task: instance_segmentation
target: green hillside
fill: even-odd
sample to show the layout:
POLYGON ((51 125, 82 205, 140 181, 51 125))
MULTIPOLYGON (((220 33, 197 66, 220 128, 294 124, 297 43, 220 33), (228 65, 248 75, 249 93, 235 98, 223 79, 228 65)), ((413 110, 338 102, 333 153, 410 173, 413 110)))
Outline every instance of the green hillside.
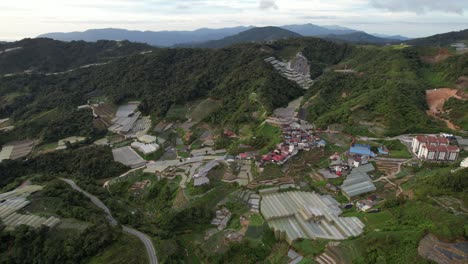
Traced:
MULTIPOLYGON (((285 105, 293 99, 302 95, 306 92, 294 83, 280 76, 274 68, 262 60, 271 56, 288 60, 300 51, 307 57, 311 65, 311 76, 318 80, 305 96, 309 120, 322 127, 338 123, 350 132, 391 135, 401 133, 438 131, 445 126, 425 115, 426 106, 424 90, 444 85, 454 85, 459 77, 467 74, 467 55, 453 56, 437 64, 426 64, 421 59, 421 48, 357 46, 336 43, 316 38, 280 39, 270 44, 244 44, 222 49, 156 49, 150 54, 137 54, 114 59, 111 63, 97 67, 85 68, 59 75, 48 75, 36 74, 1 77, 0 88, 0 117, 11 117, 16 123, 17 131, 2 135, 3 140, 15 138, 39 137, 53 141, 60 137, 68 136, 78 132, 85 136, 96 136, 103 132, 92 129, 91 118, 87 119, 76 111, 76 107, 97 96, 109 99, 111 103, 118 104, 132 100, 142 100, 140 108, 146 114, 163 117, 173 105, 183 105, 198 99, 211 98, 218 101, 222 106, 203 118, 216 124, 229 124, 235 126, 245 123, 258 123, 274 109, 285 105), (335 73, 333 69, 345 67, 355 69, 355 74, 335 73), (45 114, 53 110, 62 114, 58 115, 45 114)), ((57 67, 54 62, 42 61, 40 55, 29 63, 44 63, 44 68, 57 67)), ((97 51, 103 43, 85 43, 97 51)), ((41 46, 46 45, 51 40, 43 39, 41 46)))
POLYGON ((456 31, 434 35, 429 37, 414 39, 405 42, 408 43, 406 44, 421 46, 446 46, 451 44, 455 42, 463 41, 467 41, 468 39, 468 29, 464 29, 466 30, 456 31))
POLYGON ((20 41, 8 43, 0 46, 0 50, 6 49, 19 48, 11 52, 0 53, 0 75, 11 73, 23 72, 28 70, 40 72, 60 72, 89 64, 101 62, 106 62, 113 58, 132 54, 147 50, 155 49, 149 45, 124 41, 117 42, 115 41, 99 41, 92 43, 81 41, 63 42, 50 39, 39 38, 41 39, 24 39, 20 41))
MULTIPOLYGON (((150 54, 129 56, 117 59, 107 65, 91 68, 86 68, 59 75, 45 75, 37 74, 3 77, 0 86, 1 101, 0 116, 12 118, 22 124, 14 134, 21 137, 44 135, 43 129, 58 121, 65 124, 73 121, 67 115, 62 117, 53 117, 45 122, 32 122, 34 118, 54 109, 62 113, 75 111, 77 106, 86 103, 92 96, 104 96, 116 104, 135 99, 142 101, 141 110, 146 114, 152 114, 163 117, 172 105, 183 104, 197 99, 210 97, 221 102, 223 107, 206 117, 212 122, 236 124, 262 121, 254 118, 252 113, 268 114, 275 108, 287 105, 289 101, 302 95, 304 91, 296 84, 280 76, 275 69, 262 60, 267 57, 272 56, 288 59, 301 50, 313 63, 312 76, 318 76, 326 66, 339 62, 351 50, 347 44, 341 45, 315 38, 293 40, 282 40, 270 45, 262 44, 247 44, 225 49, 157 49, 150 54), (255 97, 249 96, 254 93, 255 97)), ((62 127, 71 133, 77 130, 63 124, 62 127)), ((62 136, 67 133, 53 132, 62 136)))
POLYGON ((385 44, 389 43, 402 42, 398 40, 382 38, 371 35, 364 32, 353 32, 353 33, 338 35, 325 35, 321 37, 323 38, 332 41, 342 42, 346 42, 364 44, 385 44))
POLYGON ((432 76, 439 76, 438 82, 453 84, 457 78, 466 72, 465 61, 465 56, 456 56, 445 62, 433 65, 423 63, 416 49, 412 48, 400 49, 389 47, 380 48, 374 47, 359 47, 341 63, 355 70, 355 74, 336 73, 331 71, 322 76, 309 92, 309 119, 320 127, 325 127, 332 124, 342 124, 348 132, 364 134, 379 134, 392 135, 406 133, 439 131, 445 127, 430 118, 426 114, 425 90, 433 88, 432 76))

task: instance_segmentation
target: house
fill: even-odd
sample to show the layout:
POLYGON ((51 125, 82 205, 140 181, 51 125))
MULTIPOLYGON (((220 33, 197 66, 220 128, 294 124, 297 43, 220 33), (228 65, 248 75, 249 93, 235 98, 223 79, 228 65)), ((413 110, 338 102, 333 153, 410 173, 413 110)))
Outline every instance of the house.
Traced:
POLYGON ((247 153, 240 153, 239 156, 240 159, 248 159, 249 158, 249 154, 247 153))
POLYGON ((316 143, 317 147, 322 148, 324 148, 326 145, 326 141, 322 139, 320 140, 316 143))
POLYGON ((378 150, 378 154, 383 155, 387 155, 389 154, 389 150, 384 146, 383 145, 379 147, 378 150))

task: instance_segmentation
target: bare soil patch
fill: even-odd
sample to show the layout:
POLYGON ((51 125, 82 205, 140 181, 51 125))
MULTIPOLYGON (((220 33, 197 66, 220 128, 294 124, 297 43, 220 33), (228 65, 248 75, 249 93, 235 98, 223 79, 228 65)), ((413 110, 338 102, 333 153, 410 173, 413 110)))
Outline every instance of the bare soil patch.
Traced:
POLYGON ((454 97, 461 100, 464 99, 460 95, 460 90, 456 89, 446 88, 438 88, 440 89, 426 90, 426 100, 429 107, 427 114, 441 120, 445 122, 450 129, 458 130, 460 128, 455 125, 449 120, 443 119, 438 115, 444 113, 443 107, 445 103, 449 98, 454 97))
POLYGON ((432 56, 425 56, 421 58, 424 62, 433 64, 436 63, 441 62, 450 57, 451 55, 447 48, 440 48, 437 54, 432 56))

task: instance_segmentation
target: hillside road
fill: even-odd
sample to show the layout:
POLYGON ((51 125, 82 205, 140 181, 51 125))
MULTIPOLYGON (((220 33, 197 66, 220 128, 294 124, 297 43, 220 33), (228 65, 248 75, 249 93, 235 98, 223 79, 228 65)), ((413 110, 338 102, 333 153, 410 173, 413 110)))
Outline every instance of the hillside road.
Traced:
MULTIPOLYGON (((148 259, 150 264, 158 264, 156 253, 154 246, 151 240, 148 236, 141 232, 132 228, 123 225, 123 231, 127 233, 137 237, 144 245, 146 249, 148 255, 148 259)), ((107 219, 111 225, 116 226, 118 222, 112 215, 108 207, 100 200, 95 196, 81 189, 73 180, 60 178, 68 184, 75 190, 80 192, 90 199, 93 204, 105 211, 107 219)))

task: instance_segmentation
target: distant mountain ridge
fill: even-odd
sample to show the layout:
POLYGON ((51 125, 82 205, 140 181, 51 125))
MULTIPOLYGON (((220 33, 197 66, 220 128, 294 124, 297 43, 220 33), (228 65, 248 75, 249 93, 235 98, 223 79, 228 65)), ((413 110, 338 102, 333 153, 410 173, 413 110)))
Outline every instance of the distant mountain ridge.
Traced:
POLYGON ((406 41, 407 44, 419 46, 444 46, 449 45, 455 42, 464 41, 468 41, 468 29, 463 30, 459 31, 454 31, 446 33, 438 34, 431 36, 423 38, 411 39, 413 40, 406 41))
POLYGON ((228 36, 234 35, 243 31, 253 28, 253 26, 244 27, 243 25, 238 27, 215 29, 203 28, 192 31, 141 31, 110 28, 98 29, 92 29, 81 32, 76 32, 62 33, 58 32, 54 33, 48 33, 39 35, 38 38, 50 38, 63 41, 82 40, 89 42, 95 42, 99 40, 128 40, 134 42, 146 43, 152 45, 166 47, 182 43, 189 43, 204 42, 208 40, 214 40, 221 39, 228 36))
POLYGON ((218 40, 214 40, 198 44, 192 45, 181 45, 186 47, 207 48, 221 48, 233 45, 242 43, 259 42, 265 42, 277 40, 281 39, 285 39, 297 37, 303 37, 299 34, 279 27, 256 27, 242 32, 232 36, 226 37, 222 39, 218 40))
MULTIPOLYGON (((192 44, 200 43, 214 40, 218 40, 241 33, 250 29, 255 28, 254 26, 241 26, 237 27, 215 29, 203 28, 192 31, 140 31, 110 28, 98 29, 92 29, 81 32, 75 32, 61 33, 59 32, 42 34, 37 37, 48 38, 64 41, 81 40, 92 42, 100 40, 128 40, 134 42, 146 43, 155 46, 168 47, 181 44, 185 46, 192 44)), ((307 24, 298 24, 279 26, 280 28, 294 32, 303 36, 343 35, 358 32, 357 30, 334 25, 324 26, 320 26, 309 23, 307 24)))
POLYGON ((412 39, 401 35, 390 35, 375 33, 370 34, 376 37, 390 39, 405 41, 412 39))
POLYGON ((331 41, 344 42, 363 44, 384 44, 391 43, 400 42, 400 40, 386 38, 382 38, 371 35, 364 32, 354 32, 352 33, 340 35, 330 35, 320 36, 320 37, 331 41))
POLYGON ((286 29, 299 34, 303 36, 310 36, 335 35, 340 35, 358 32, 355 30, 339 26, 320 26, 312 24, 308 23, 310 24, 298 25, 289 25, 281 26, 281 28, 286 29))

